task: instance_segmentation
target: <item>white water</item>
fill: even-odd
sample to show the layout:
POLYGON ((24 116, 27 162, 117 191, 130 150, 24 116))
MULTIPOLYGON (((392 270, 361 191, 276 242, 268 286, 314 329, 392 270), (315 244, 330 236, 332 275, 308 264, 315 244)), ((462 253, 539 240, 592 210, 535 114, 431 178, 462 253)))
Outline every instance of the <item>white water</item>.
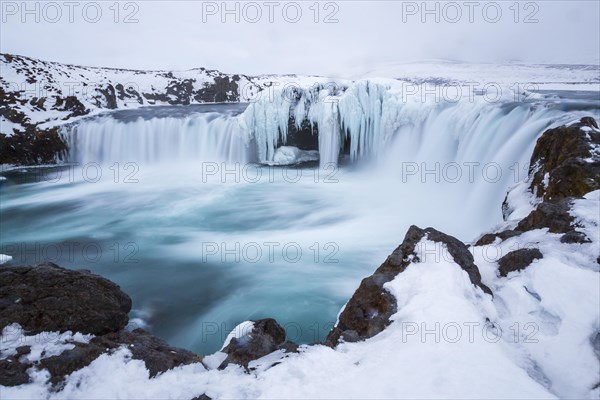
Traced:
POLYGON ((287 328, 292 340, 308 342, 323 338, 338 312, 363 277, 371 273, 401 241, 409 225, 432 226, 468 242, 501 221, 501 203, 508 188, 524 178, 535 140, 547 128, 591 114, 598 117, 598 105, 590 111, 585 102, 556 101, 560 107, 547 106, 554 102, 488 104, 484 101, 449 103, 398 102, 398 93, 366 84, 343 94, 336 103, 306 99, 290 110, 318 125, 322 169, 288 169, 265 167, 244 172, 241 164, 270 158, 280 137, 285 142, 289 103, 255 103, 239 116, 214 112, 180 116, 151 117, 155 109, 133 119, 101 117, 82 122, 67 134, 72 146, 72 161, 104 164, 102 179, 95 183, 83 178, 79 169, 58 179, 13 186, 13 177, 2 183, 0 252, 14 257, 13 263, 42 262, 32 245, 66 242, 97 243, 104 249, 104 257, 93 263, 76 251, 74 259, 66 252, 53 262, 72 268, 89 268, 116 281, 133 297, 135 314, 143 318, 153 331, 171 343, 207 354, 218 349, 231 329, 244 320, 273 316, 287 328), (253 262, 254 252, 241 254, 241 260, 218 253, 207 258, 203 248, 208 243, 216 243, 223 250, 258 242, 264 255, 253 262), (337 169, 324 167, 336 161, 345 135, 350 138, 350 156, 357 163, 337 169), (281 254, 282 247, 290 242, 301 246, 302 258, 295 263, 281 254), (130 161, 139 165, 134 184, 125 183, 123 166, 130 161), (218 162, 219 173, 203 175, 205 162, 218 162), (132 249, 128 243, 137 245, 136 264, 123 262, 132 249), (266 243, 280 243, 273 260, 269 260, 266 243), (27 244, 29 250, 6 251, 6 244, 27 244), (121 174, 116 180, 112 162, 120 162, 121 174), (122 251, 115 257, 114 244, 122 251))
POLYGON ((70 160, 82 163, 92 163, 110 164, 116 162, 135 162, 147 164, 174 163, 189 160, 196 160, 216 162, 236 162, 245 163, 255 160, 254 152, 251 146, 251 140, 241 126, 238 118, 210 112, 183 117, 168 117, 144 119, 140 117, 132 121, 120 121, 109 116, 96 118, 74 126, 68 133, 62 133, 67 139, 70 150, 70 160))

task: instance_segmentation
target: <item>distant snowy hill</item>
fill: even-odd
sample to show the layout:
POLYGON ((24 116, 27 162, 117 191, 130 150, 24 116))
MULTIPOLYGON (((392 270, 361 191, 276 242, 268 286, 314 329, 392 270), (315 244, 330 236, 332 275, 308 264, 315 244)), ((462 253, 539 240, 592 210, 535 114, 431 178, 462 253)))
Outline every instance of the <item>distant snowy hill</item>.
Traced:
POLYGON ((0 68, 2 72, 0 80, 1 122, 1 133, 11 135, 14 129, 23 130, 27 127, 45 123, 49 126, 61 121, 106 110, 119 109, 153 105, 184 105, 209 102, 238 102, 241 96, 240 88, 248 85, 252 78, 242 75, 227 75, 218 71, 201 68, 178 72, 158 71, 144 71, 76 66, 38 60, 22 56, 3 54, 0 58, 0 68))
POLYGON ((272 87, 280 89, 286 85, 307 88, 315 85, 336 86, 343 89, 357 79, 367 79, 376 81, 381 78, 415 84, 450 85, 466 85, 473 90, 480 90, 493 85, 498 85, 516 90, 600 90, 600 67, 585 65, 464 64, 444 61, 379 65, 372 68, 351 69, 343 78, 282 75, 249 76, 240 74, 227 74, 214 70, 199 68, 183 71, 146 71, 78 66, 38 60, 23 56, 2 54, 0 58, 0 133, 7 135, 33 127, 45 129, 75 118, 104 111, 156 105, 185 105, 212 102, 228 102, 251 101, 256 98, 258 93, 272 87))

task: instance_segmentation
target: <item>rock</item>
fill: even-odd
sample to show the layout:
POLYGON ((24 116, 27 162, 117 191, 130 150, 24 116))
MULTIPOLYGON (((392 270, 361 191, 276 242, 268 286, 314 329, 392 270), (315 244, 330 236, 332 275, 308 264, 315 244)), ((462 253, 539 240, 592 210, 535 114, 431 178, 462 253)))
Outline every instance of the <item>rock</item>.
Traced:
POLYGON ((115 333, 111 333, 93 338, 89 343, 75 343, 76 348, 65 351, 59 355, 46 358, 41 360, 39 366, 49 371, 51 375, 51 383, 55 385, 60 384, 67 375, 88 365, 99 356, 124 345, 132 352, 132 358, 144 361, 152 377, 178 366, 202 361, 202 357, 190 351, 169 346, 162 340, 141 329, 137 329, 132 332, 123 330, 115 333))
POLYGON ((371 276, 363 279, 359 287, 341 312, 337 324, 328 334, 326 344, 334 347, 340 339, 347 341, 358 341, 377 335, 390 323, 390 318, 397 310, 396 298, 383 288, 384 284, 392 280, 412 263, 418 260, 415 247, 425 236, 432 241, 444 244, 456 263, 467 272, 472 283, 480 287, 485 293, 492 294, 491 290, 481 282, 481 276, 476 266, 472 255, 466 245, 457 239, 431 228, 423 229, 411 225, 402 243, 371 276))
POLYGON ((67 151, 67 145, 60 136, 58 132, 58 128, 43 129, 38 129, 35 125, 31 125, 23 132, 15 132, 10 137, 0 132, 0 148, 3 150, 0 153, 0 164, 31 165, 54 164, 58 158, 64 157, 67 151))
POLYGON ((598 331, 594 336, 593 334, 590 340, 591 344, 592 344, 593 350, 597 358, 600 360, 600 331, 598 331))
POLYGON ((12 356, 5 359, 0 360, 0 385, 5 386, 16 386, 28 383, 30 382, 30 378, 27 373, 27 369, 31 366, 29 365, 20 363, 18 360, 18 356, 12 356))
POLYGON ((143 360, 150 372, 151 377, 180 365, 184 365, 201 361, 202 357, 190 351, 178 348, 172 347, 162 340, 152 335, 146 331, 138 328, 131 332, 127 331, 120 331, 116 333, 112 333, 93 339, 89 342, 95 345, 108 347, 116 345, 127 345, 134 359, 143 360))
POLYGON ((573 230, 573 231, 568 232, 563 235, 560 240, 561 243, 577 243, 581 244, 586 243, 591 243, 591 240, 585 236, 585 234, 581 232, 573 230))
POLYGON ((241 365, 247 368, 249 362, 260 358, 280 349, 288 351, 296 351, 298 346, 285 340, 285 330, 272 318, 253 321, 254 325, 252 330, 241 337, 237 338, 232 338, 229 344, 221 351, 227 354, 227 357, 219 368, 224 368, 231 363, 241 365))
POLYGON ((318 127, 316 123, 312 123, 306 119, 301 122, 299 127, 296 126, 296 122, 293 115, 290 115, 288 122, 288 131, 285 144, 279 136, 278 142, 278 146, 293 146, 306 151, 319 151, 318 132, 318 127))
POLYGON ((70 331, 100 335, 117 331, 125 327, 128 321, 128 313, 131 308, 131 299, 114 283, 100 276, 84 272, 65 269, 51 263, 34 266, 7 266, 0 268, 0 328, 15 322, 19 323, 29 335, 45 331, 70 331))
POLYGON ((190 400, 211 400, 213 399, 205 394, 201 394, 203 395, 197 396, 190 400))
POLYGON ((515 230, 523 232, 537 229, 548 228, 550 233, 565 233, 574 231, 573 223, 574 219, 569 213, 573 198, 566 198, 552 201, 546 201, 539 204, 529 215, 519 222, 515 230))
POLYGON ((597 127, 596 121, 591 117, 583 117, 580 122, 569 126, 563 126, 545 131, 537 142, 530 163, 530 174, 531 178, 530 191, 545 200, 560 199, 568 197, 581 197, 589 192, 600 189, 600 159, 592 150, 592 146, 600 146, 600 132, 597 127))
POLYGON ((491 233, 483 235, 475 244, 475 246, 480 246, 492 244, 498 237, 503 241, 521 234, 522 233, 517 231, 511 230, 506 230, 501 232, 495 233, 491 233))
POLYGON ((525 248, 510 252, 499 259, 498 261, 500 276, 505 277, 511 272, 522 270, 531 264, 534 260, 543 258, 543 254, 536 248, 525 248))

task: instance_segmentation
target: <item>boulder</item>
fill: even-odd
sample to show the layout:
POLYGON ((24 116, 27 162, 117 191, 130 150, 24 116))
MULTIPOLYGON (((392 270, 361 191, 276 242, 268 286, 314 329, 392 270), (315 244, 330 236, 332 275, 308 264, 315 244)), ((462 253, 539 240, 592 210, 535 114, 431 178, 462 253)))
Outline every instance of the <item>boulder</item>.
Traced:
POLYGON ((128 314, 131 308, 131 299, 114 283, 90 272, 65 269, 51 263, 47 263, 34 266, 5 266, 0 269, 0 328, 18 322, 29 335, 47 331, 63 332, 68 331, 99 335, 118 331, 128 324, 128 314))
POLYGON ((269 318, 253 321, 253 329, 239 337, 235 337, 221 350, 228 355, 219 368, 224 368, 231 363, 241 365, 247 368, 250 361, 256 360, 273 352, 279 350, 284 350, 288 352, 296 351, 297 345, 285 340, 286 335, 285 330, 273 319, 269 318))
POLYGON ((600 158, 593 150, 593 146, 600 146, 600 131, 596 122, 592 117, 584 117, 578 123, 567 126, 563 126, 545 131, 537 142, 530 161, 530 190, 544 201, 569 197, 581 197, 589 192, 600 189, 600 158))
POLYGON ((526 217, 519 222, 515 230, 523 232, 537 229, 548 228, 550 233, 566 233, 574 230, 573 224, 574 219, 569 213, 572 203, 573 198, 564 198, 564 199, 542 202, 526 217))
POLYGON ((475 246, 480 246, 492 244, 498 237, 503 241, 508 239, 512 237, 516 237, 522 233, 514 230, 506 230, 501 232, 484 234, 475 244, 475 246))
POLYGON ((510 272, 522 270, 529 266, 534 260, 543 258, 543 255, 538 248, 525 248, 510 252, 499 259, 498 261, 500 276, 506 277, 510 272))

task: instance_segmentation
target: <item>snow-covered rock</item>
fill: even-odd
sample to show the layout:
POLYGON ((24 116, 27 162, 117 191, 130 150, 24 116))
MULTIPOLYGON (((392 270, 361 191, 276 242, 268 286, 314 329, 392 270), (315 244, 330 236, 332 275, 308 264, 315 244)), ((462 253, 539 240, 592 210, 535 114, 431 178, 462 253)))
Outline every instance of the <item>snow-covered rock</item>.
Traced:
POLYGON ((314 150, 309 150, 305 151, 293 146, 281 146, 275 151, 272 164, 275 165, 292 165, 310 161, 317 161, 319 157, 318 151, 314 150))

